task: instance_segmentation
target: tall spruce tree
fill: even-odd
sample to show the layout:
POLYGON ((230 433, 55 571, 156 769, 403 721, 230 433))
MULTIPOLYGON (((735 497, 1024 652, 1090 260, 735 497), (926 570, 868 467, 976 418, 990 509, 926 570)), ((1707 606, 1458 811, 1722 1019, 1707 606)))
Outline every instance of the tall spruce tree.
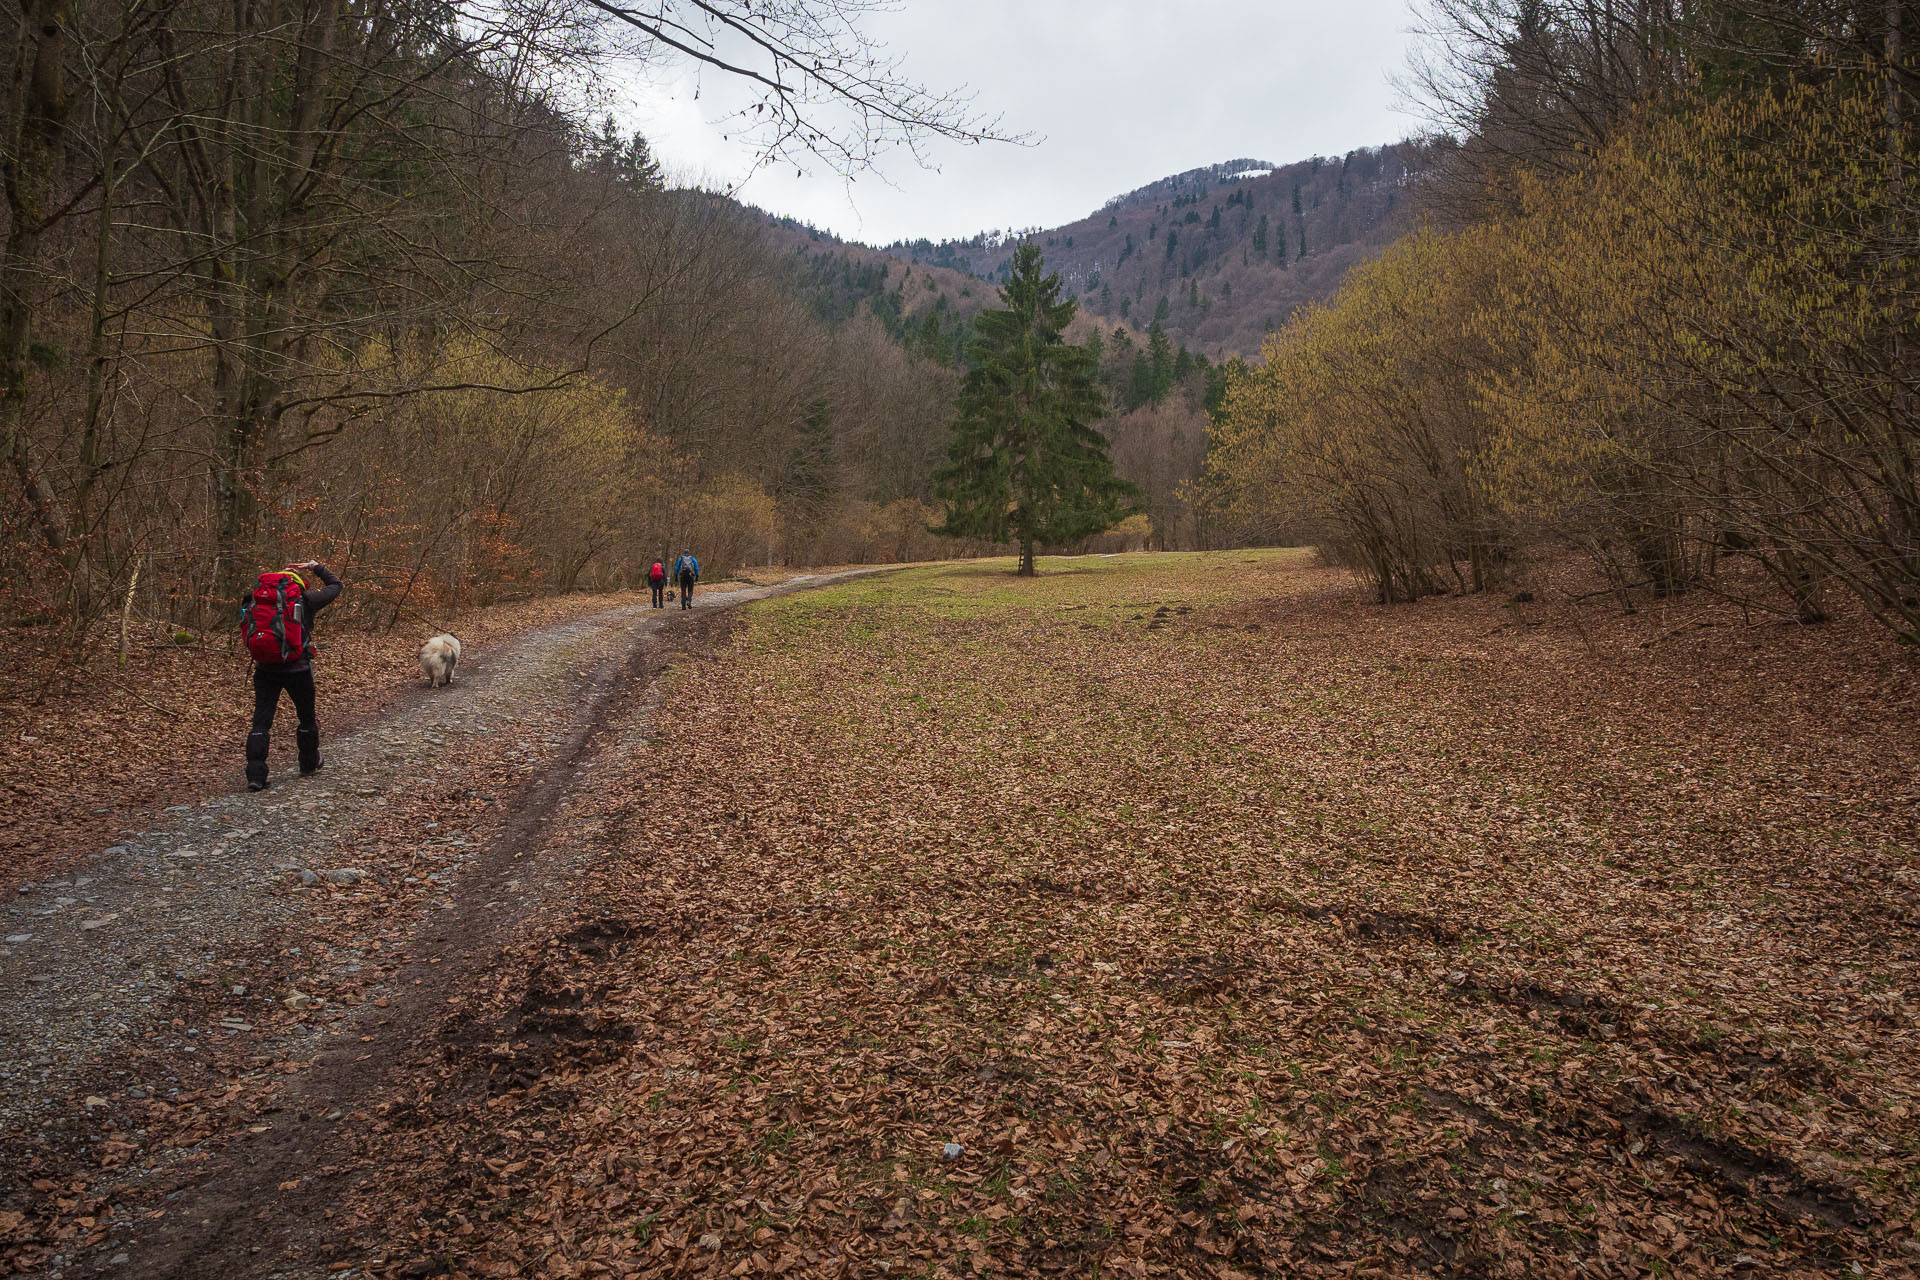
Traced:
POLYGON ((600 134, 589 144, 588 152, 592 160, 631 189, 658 192, 665 189, 663 172, 652 154, 650 145, 643 133, 636 132, 622 139, 612 117, 608 116, 603 122, 600 134))
POLYGON ((1061 298, 1060 276, 1045 273, 1039 247, 1024 242, 1015 253, 1008 281, 999 293, 1004 308, 979 313, 968 352, 970 368, 957 400, 958 414, 946 462, 935 474, 936 493, 946 505, 946 521, 935 531, 950 536, 1019 543, 1021 576, 1033 576, 1035 544, 1069 542, 1106 530, 1130 512, 1137 490, 1114 474, 1104 438, 1091 424, 1107 413, 1106 399, 1097 382, 1097 361, 1088 349, 1065 343, 1063 333, 1077 305, 1061 298))
POLYGON ((949 351, 942 333, 939 310, 929 309, 919 327, 916 339, 910 348, 915 353, 942 364, 948 363, 949 351))
POLYGON ((1150 326, 1147 355, 1150 362, 1151 378, 1150 400, 1157 404, 1167 396, 1172 388, 1175 356, 1171 342, 1157 320, 1150 326))
POLYGON ((1125 388, 1127 399, 1126 407, 1130 410, 1154 402, 1157 398, 1156 383, 1151 362, 1147 353, 1143 352, 1134 355, 1128 370, 1128 378, 1125 388))

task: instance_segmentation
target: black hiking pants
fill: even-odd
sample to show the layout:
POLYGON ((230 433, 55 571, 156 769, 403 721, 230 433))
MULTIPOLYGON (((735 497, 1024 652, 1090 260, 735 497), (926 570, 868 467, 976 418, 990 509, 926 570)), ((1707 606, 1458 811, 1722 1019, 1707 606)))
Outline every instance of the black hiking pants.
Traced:
POLYGON ((696 581, 691 573, 683 573, 679 579, 680 605, 682 609, 690 609, 696 581))
POLYGON ((250 784, 264 785, 267 777, 267 760, 270 735, 280 697, 283 691, 293 702, 298 722, 296 735, 301 771, 309 774, 320 767, 315 685, 311 668, 292 672, 280 671, 264 666, 255 666, 253 674, 255 706, 252 726, 245 747, 247 777, 250 784))
POLYGON ((291 673, 275 671, 267 667, 256 665, 253 675, 255 704, 252 726, 253 732, 269 732, 273 725, 279 699, 283 691, 292 701, 300 727, 317 729, 315 684, 312 669, 291 673))
POLYGON ((651 583, 652 601, 652 607, 657 608, 663 607, 664 601, 665 579, 651 583))

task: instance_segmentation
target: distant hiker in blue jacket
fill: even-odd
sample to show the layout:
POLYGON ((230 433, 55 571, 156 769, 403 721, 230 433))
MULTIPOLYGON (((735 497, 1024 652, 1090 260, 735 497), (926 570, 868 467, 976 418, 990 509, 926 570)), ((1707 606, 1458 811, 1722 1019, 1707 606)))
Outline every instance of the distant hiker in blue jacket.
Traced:
POLYGON ((689 549, 684 551, 674 564, 673 574, 678 584, 681 609, 688 609, 692 607, 694 588, 700 576, 700 565, 689 549))

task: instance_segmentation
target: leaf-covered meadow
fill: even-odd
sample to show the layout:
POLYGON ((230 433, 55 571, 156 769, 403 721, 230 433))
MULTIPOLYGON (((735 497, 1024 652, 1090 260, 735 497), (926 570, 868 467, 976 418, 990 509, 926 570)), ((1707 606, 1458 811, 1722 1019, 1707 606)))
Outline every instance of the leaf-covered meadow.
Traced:
POLYGON ((573 837, 610 853, 582 886, 579 928, 503 959, 491 1032, 461 1037, 392 1117, 388 1173, 366 1185, 367 1205, 407 1197, 388 1259, 446 1258, 456 1274, 1667 1275, 1912 1273, 1919 1206, 1914 914, 1920 885, 1914 658, 1861 623, 1857 644, 1775 624, 1686 627, 1453 598, 1385 610, 1298 551, 1044 560, 1039 580, 1016 581, 999 561, 913 570, 758 605, 714 656, 674 675, 652 742, 574 814, 573 837))

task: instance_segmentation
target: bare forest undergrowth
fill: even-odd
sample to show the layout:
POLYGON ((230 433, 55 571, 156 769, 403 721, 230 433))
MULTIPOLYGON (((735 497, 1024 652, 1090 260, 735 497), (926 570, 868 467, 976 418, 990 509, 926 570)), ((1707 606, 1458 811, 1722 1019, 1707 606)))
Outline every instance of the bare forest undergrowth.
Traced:
MULTIPOLYGON (((392 930, 376 884, 332 887, 298 940, 382 960, 344 988, 333 1063, 364 1029, 380 1087, 329 1096, 317 1047, 212 1039, 169 1101, 70 1098, 67 1123, 97 1139, 0 1202, 14 1265, 43 1265, 54 1250, 173 1260, 214 1187, 292 1124, 270 1191, 220 1222, 225 1274, 507 1275, 1912 1275, 1920 1262, 1914 911, 1920 887, 1915 658, 1869 626, 1753 624, 1706 600, 1630 617, 1469 597, 1385 609, 1297 552, 1045 560, 1036 582, 984 563, 917 570, 771 601, 706 632, 706 647, 613 707, 546 824, 487 856, 566 866, 565 892, 497 945, 438 961, 392 930), (390 1002, 415 1020, 403 1042, 357 1019, 390 1002)), ((224 1012, 216 983, 178 995, 179 1026, 224 1012)), ((490 880, 455 915, 485 919, 490 880)))

